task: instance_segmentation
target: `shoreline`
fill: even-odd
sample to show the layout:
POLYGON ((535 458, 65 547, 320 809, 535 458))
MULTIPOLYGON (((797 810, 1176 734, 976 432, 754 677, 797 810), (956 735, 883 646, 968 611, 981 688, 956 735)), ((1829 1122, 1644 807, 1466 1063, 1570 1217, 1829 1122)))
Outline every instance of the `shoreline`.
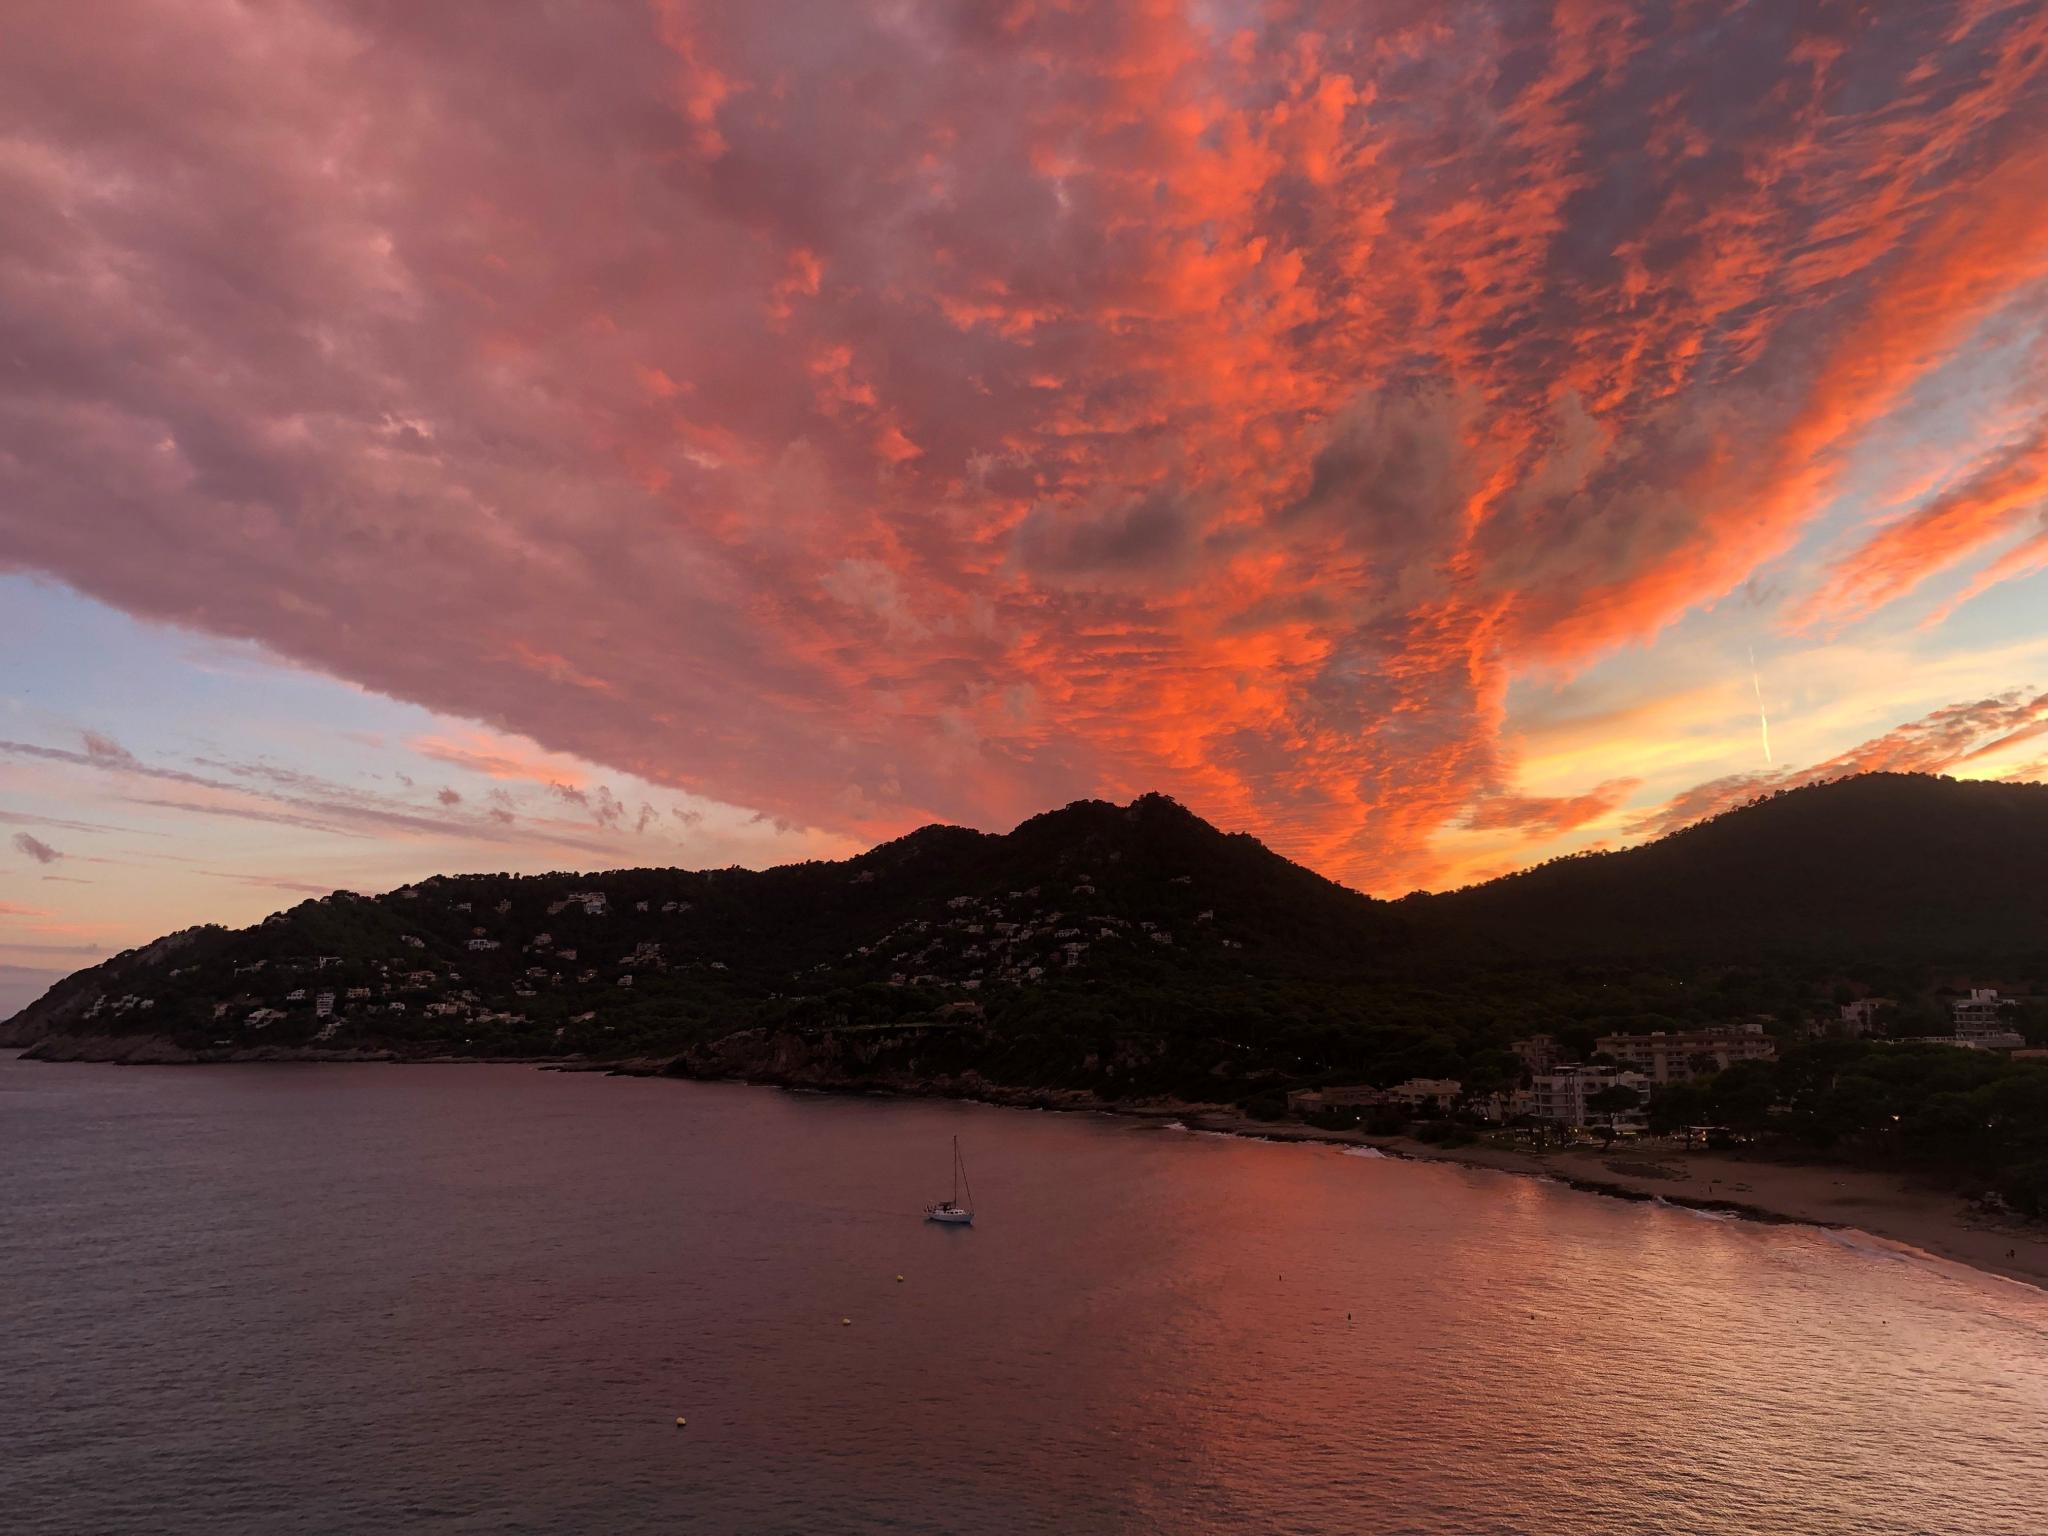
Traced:
POLYGON ((1444 1149, 1421 1147, 1401 1155, 1531 1177, 1547 1177, 1592 1194, 1728 1214, 1738 1219, 1862 1233, 1891 1247, 1961 1265, 2048 1293, 2048 1229, 2018 1218, 1997 1218, 1977 1212, 1962 1196, 1915 1182, 1907 1175, 1844 1164, 1783 1162, 1656 1149, 1572 1150, 1542 1156, 1494 1148, 1444 1149))
POLYGON ((1406 1137, 1367 1137, 1285 1125, 1278 1136, 1260 1122, 1225 1115, 1221 1124, 1199 1115, 1186 1120, 1190 1129, 1275 1140, 1363 1145, 1400 1160, 1440 1163, 1562 1183, 1577 1192, 1640 1203, 1653 1202, 1765 1224, 1786 1224, 1862 1233, 1890 1247, 1960 1265, 2048 1293, 2048 1226, 1979 1213, 1959 1194, 1915 1181, 1907 1174, 1846 1164, 1685 1152, 1659 1145, 1619 1144, 1608 1152, 1590 1146, 1537 1151, 1476 1143, 1461 1147, 1438 1147, 1406 1137))
MULTIPOLYGON (((118 1052, 77 1049, 44 1056, 17 1045, 11 1049, 23 1060, 140 1066, 297 1064, 516 1065, 551 1071, 708 1081, 855 1097, 928 1098, 1009 1108, 1104 1114, 1158 1127, 1268 1141, 1368 1148, 1395 1160, 1441 1163, 1563 1183, 1579 1193, 1663 1204, 1768 1224, 1794 1224, 1866 1234, 1882 1243, 2048 1291, 2048 1225, 1978 1213, 1958 1194, 1913 1181, 1907 1174, 1840 1164, 1687 1152, 1639 1143, 1536 1151, 1477 1142, 1441 1147, 1403 1136, 1381 1136, 1252 1118, 1229 1106, 1162 1100, 1113 1105, 1084 1090, 1020 1089, 978 1080, 917 1086, 883 1080, 870 1084, 676 1072, 676 1058, 601 1059, 545 1057, 404 1056, 394 1052, 251 1049, 200 1055, 130 1048, 118 1052)), ((86 1038, 70 1037, 64 1044, 84 1047, 86 1038)))

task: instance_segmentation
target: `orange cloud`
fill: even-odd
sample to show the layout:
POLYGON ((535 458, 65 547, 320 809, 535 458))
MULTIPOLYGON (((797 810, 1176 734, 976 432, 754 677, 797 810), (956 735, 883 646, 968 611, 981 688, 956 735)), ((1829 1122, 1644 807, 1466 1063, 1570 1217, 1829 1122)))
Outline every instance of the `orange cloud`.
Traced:
MULTIPOLYGON (((1881 530, 1836 566, 1810 610, 1838 617, 1866 613, 1906 593, 1929 576, 1968 557, 1988 541, 2010 531, 2023 518, 2048 506, 2048 417, 2027 436, 1987 457, 1958 484, 1881 530)), ((1976 579, 1962 600, 2034 565, 2044 541, 2036 539, 2005 554, 1976 579)))
POLYGON ((1494 796, 1474 804, 1459 824, 1471 830, 1514 830, 1524 832, 1533 839, 1571 831, 1614 810, 1641 781, 1622 777, 1602 783, 1581 795, 1560 797, 1494 796))
MULTIPOLYGON (((1797 542, 1994 317, 2025 315, 2048 289, 2048 12, 2020 3, 1846 11, 1806 4, 1293 0, 1225 31, 1213 6, 818 7, 799 41, 767 8, 663 1, 647 10, 530 16, 479 58, 456 33, 373 9, 294 29, 257 10, 46 8, 11 29, 0 86, 30 129, 0 163, 16 236, 0 261, 0 302, 29 366, 0 375, 0 558, 147 617, 251 640, 326 673, 598 763, 851 836, 940 817, 994 825, 1075 795, 1162 788, 1333 873, 1382 890, 1438 878, 1445 830, 1559 831, 1612 809, 1615 787, 1523 800, 1504 720, 1511 678, 1584 666, 1724 597, 1797 542), (340 140, 308 124, 402 123, 340 140)), ((1784 604, 1828 619, 1892 601, 1944 562, 2018 530, 2042 476, 2038 443, 1978 465, 1784 604)), ((498 743, 436 740, 448 760, 498 777, 570 782, 498 743)), ((2042 546, 2017 543, 1979 581, 2030 569, 2042 546)))
POLYGON ((587 774, 558 755, 533 749, 528 745, 499 736, 470 733, 458 740, 442 736, 422 736, 407 743, 411 750, 427 758, 500 780, 519 780, 545 785, 562 784, 577 788, 587 782, 587 774))

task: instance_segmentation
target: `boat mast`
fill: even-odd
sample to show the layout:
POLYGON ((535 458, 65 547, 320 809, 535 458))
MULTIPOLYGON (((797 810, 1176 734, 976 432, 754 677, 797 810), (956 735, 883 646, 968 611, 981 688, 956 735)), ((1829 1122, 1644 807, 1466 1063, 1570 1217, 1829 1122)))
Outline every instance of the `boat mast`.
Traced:
POLYGON ((971 1183, 966 1180, 963 1157, 958 1146, 957 1134, 953 1139, 954 1144, 956 1186, 954 1204, 959 1205, 959 1193, 962 1183, 966 1184, 967 1197, 969 1203, 967 1208, 971 1210, 973 1198, 971 1190, 971 1183))

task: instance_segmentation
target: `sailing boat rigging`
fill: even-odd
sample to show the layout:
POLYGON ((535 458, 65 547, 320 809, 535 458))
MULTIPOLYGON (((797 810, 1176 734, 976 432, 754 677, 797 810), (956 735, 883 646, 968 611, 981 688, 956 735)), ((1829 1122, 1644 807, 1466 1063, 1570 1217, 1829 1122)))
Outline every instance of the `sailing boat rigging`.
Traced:
POLYGON ((927 1207, 925 1213, 927 1220, 947 1224, 969 1225, 974 1220, 971 1187, 967 1180, 958 1138, 954 1136, 953 1143, 954 1192, 950 1200, 933 1204, 927 1207), (964 1187, 968 1204, 963 1205, 960 1199, 964 1187))

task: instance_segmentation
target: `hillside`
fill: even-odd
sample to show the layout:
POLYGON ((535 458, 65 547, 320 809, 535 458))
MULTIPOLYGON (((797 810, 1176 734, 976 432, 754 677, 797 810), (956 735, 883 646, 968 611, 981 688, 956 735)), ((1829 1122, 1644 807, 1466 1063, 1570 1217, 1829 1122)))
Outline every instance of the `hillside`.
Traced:
POLYGON ((815 1038, 861 1032, 972 1035, 984 1057, 992 1022, 1002 1021, 1018 1050, 989 1064, 1023 1079, 1057 1081, 1092 1054, 1096 1033, 1246 1026, 1243 1006, 1188 1010, 1161 1000, 1195 993, 1226 999, 1247 985, 1326 984, 1380 951, 1403 926, 1386 907, 1279 858, 1249 836, 1224 836, 1165 797, 1145 796, 1126 807, 1086 801, 1031 819, 1004 836, 932 825, 849 860, 754 871, 625 870, 598 874, 440 876, 379 897, 341 893, 302 903, 248 930, 190 929, 67 978, 4 1027, 12 1041, 60 1055, 90 1040, 94 1054, 124 1054, 108 1041, 147 1040, 152 1059, 241 1053, 376 1052, 609 1057, 681 1051, 756 1029, 815 1038), (1089 1040, 1042 1049, 1047 1033, 1089 1040))
POLYGON ((1957 781, 1917 775, 1870 774, 1783 792, 1632 849, 1563 859, 1482 885, 1401 904, 1430 929, 1532 955, 1887 960, 1978 965, 2037 958, 2048 948, 2048 785, 1957 781))
POLYGON ((786 1081, 977 1089, 986 1084, 1078 1091, 1112 1099, 1154 1094, 1243 1101, 1305 1083, 1445 1076, 1483 1087, 1519 1076, 1510 1041, 1540 1030, 1586 1045, 1598 1033, 1762 1019, 1790 1031, 1830 1018, 1843 989, 1881 991, 1941 1014, 1933 989, 1967 974, 2029 992, 2048 962, 2048 788, 1877 775, 1783 794, 1626 852, 1569 859, 1463 891, 1383 903, 1340 887, 1155 795, 1124 806, 1082 801, 995 835, 933 825, 849 860, 770 869, 438 877, 377 897, 334 893, 242 930, 190 929, 66 978, 0 1033, 47 1056, 179 1060, 318 1055, 461 1055, 673 1062, 676 1070, 786 1081))

